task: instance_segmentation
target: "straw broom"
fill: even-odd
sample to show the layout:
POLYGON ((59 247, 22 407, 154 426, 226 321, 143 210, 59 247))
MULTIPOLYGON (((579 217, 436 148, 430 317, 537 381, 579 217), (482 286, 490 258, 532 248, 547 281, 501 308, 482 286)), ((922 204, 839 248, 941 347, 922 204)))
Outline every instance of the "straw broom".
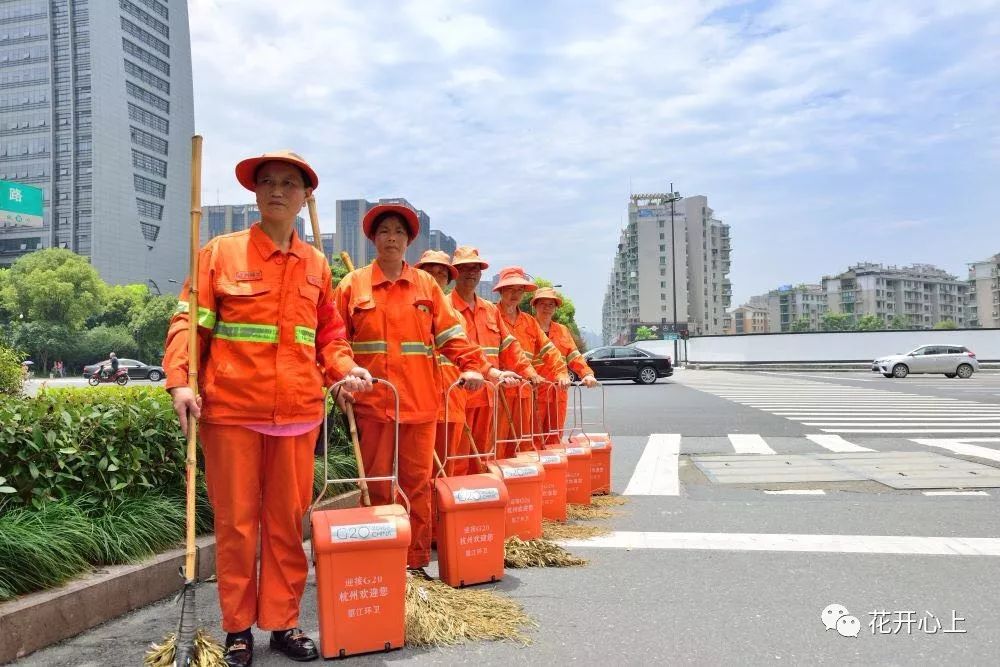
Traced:
MULTIPOLYGON (((186 469, 186 548, 183 586, 180 593, 181 611, 177 632, 167 636, 161 645, 152 644, 144 659, 144 664, 150 667, 171 666, 224 667, 223 650, 208 633, 196 626, 195 586, 197 582, 196 559, 196 524, 197 420, 188 414, 186 469)), ((201 210, 201 191, 202 137, 196 134, 192 139, 190 237, 190 267, 188 307, 189 326, 188 339, 188 386, 197 396, 198 388, 198 362, 199 250, 201 210)))

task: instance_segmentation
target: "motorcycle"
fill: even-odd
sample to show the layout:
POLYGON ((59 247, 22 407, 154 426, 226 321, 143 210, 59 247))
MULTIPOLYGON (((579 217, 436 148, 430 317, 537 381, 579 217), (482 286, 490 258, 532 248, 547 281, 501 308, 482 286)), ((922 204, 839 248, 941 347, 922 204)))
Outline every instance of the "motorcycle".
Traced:
POLYGON ((88 378, 88 383, 92 386, 97 386, 102 383, 115 383, 121 386, 125 386, 129 381, 127 369, 122 367, 114 373, 103 374, 103 369, 98 369, 93 375, 88 378))

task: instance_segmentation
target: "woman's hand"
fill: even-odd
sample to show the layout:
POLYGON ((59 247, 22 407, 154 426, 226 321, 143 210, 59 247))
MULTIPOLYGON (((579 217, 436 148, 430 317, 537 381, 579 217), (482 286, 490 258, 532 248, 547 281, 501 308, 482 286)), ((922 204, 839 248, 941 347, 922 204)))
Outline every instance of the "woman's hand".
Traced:
POLYGON ((593 388, 598 386, 599 384, 598 382, 592 374, 588 374, 581 379, 581 383, 588 388, 593 388))
POLYGON ((344 377, 342 387, 348 392, 363 392, 371 389, 373 384, 372 377, 368 371, 361 367, 355 367, 344 377))
POLYGON ((566 388, 571 385, 571 381, 568 375, 562 375, 557 379, 556 383, 559 388, 566 388))
POLYGON ((523 380, 520 375, 513 371, 502 371, 499 378, 499 383, 503 385, 516 385, 522 382, 523 380))
POLYGON ((461 374, 460 379, 462 386, 469 391, 476 391, 483 387, 484 381, 482 374, 474 371, 467 371, 461 374))
POLYGON ((196 396, 193 390, 186 386, 180 386, 170 390, 174 410, 178 417, 180 426, 186 438, 188 433, 189 416, 195 419, 200 418, 200 413, 202 402, 201 396, 196 396))

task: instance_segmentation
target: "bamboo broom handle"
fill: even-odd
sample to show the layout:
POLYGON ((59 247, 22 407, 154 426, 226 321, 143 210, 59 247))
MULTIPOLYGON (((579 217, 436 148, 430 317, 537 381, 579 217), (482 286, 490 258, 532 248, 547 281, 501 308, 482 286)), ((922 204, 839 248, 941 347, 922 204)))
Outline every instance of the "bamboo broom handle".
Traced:
POLYGON ((314 245, 325 258, 325 254, 322 242, 319 221, 317 205, 314 196, 310 195, 306 200, 310 219, 314 242, 314 245))
MULTIPOLYGON (((198 376, 199 354, 198 336, 199 288, 199 262, 201 207, 202 151, 203 138, 199 135, 193 135, 191 142, 191 199, 190 222, 190 268, 188 306, 189 327, 188 350, 188 387, 198 396, 198 376)), ((184 577, 187 582, 193 582, 196 577, 196 549, 195 518, 196 496, 197 454, 197 420, 188 413, 187 451, 186 457, 186 552, 184 577)))
POLYGON ((352 404, 349 402, 345 402, 345 413, 347 417, 352 444, 360 479, 359 485, 361 490, 362 502, 363 506, 370 506, 371 504, 364 466, 360 448, 359 439, 355 417, 352 404))

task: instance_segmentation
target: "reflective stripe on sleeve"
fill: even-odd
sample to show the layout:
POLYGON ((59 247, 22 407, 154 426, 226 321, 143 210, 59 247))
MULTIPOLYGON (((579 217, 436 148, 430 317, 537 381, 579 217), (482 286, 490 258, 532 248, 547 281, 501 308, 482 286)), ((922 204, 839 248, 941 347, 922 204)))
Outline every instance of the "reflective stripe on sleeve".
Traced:
MULTIPOLYGON (((198 307, 198 325, 202 327, 210 329, 214 327, 216 323, 216 316, 215 312, 203 307, 198 307)), ((179 301, 174 314, 189 313, 190 309, 189 301, 179 301)))
POLYGON ((579 357, 583 355, 577 350, 573 350, 566 358, 567 362, 570 362, 579 357))
POLYGON ((440 347, 453 338, 458 337, 463 337, 464 333, 461 325, 455 325, 441 332, 435 336, 435 346, 440 347))
POLYGON ((507 347, 511 344, 517 340, 513 335, 507 335, 500 344, 499 351, 503 352, 507 347))
POLYGON ((301 344, 315 346, 316 331, 312 328, 301 326, 295 326, 295 342, 301 344))

